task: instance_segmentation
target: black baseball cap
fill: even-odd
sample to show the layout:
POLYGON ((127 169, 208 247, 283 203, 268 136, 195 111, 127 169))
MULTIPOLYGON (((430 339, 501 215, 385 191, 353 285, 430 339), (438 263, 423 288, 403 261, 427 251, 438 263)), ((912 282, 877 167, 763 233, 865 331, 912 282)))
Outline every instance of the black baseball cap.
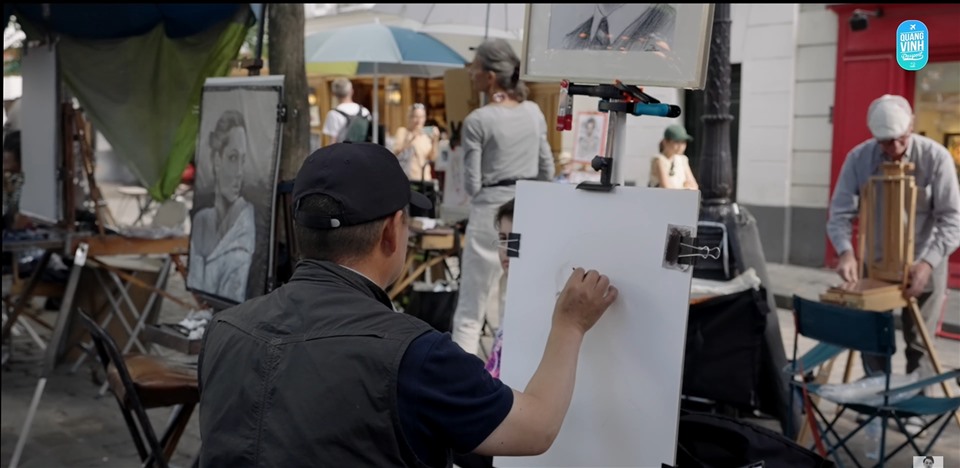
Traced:
POLYGON ((400 165, 397 157, 383 146, 371 143, 347 143, 335 144, 318 149, 306 158, 295 179, 293 190, 294 218, 297 223, 303 226, 316 229, 330 229, 361 224, 387 217, 409 205, 424 209, 432 209, 432 204, 427 197, 412 190, 410 182, 400 165), (321 216, 300 212, 300 203, 303 197, 320 194, 330 197, 340 203, 340 213, 334 216, 321 216))

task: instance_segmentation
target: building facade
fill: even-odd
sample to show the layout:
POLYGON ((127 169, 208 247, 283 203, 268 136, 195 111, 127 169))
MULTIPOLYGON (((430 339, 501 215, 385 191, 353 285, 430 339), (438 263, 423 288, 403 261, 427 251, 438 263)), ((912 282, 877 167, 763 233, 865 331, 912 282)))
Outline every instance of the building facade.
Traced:
MULTIPOLYGON (((960 116, 960 7, 956 5, 913 4, 909 5, 831 4, 754 5, 736 4, 732 7, 731 61, 741 67, 739 136, 737 199, 757 217, 767 261, 818 267, 835 265, 836 254, 825 238, 825 227, 830 196, 844 158, 850 149, 870 136, 866 123, 866 109, 872 100, 885 93, 902 95, 912 103, 916 116, 915 131, 951 146, 960 136, 960 116), (930 62, 920 72, 908 72, 897 66, 895 31, 901 22, 910 19, 923 21, 930 32, 930 62), (850 21, 856 9, 866 11, 867 27, 854 30, 850 21)), ((960 253, 951 256, 951 287, 960 287, 960 253)), ((960 154, 954 145, 950 147, 960 168, 960 154)))

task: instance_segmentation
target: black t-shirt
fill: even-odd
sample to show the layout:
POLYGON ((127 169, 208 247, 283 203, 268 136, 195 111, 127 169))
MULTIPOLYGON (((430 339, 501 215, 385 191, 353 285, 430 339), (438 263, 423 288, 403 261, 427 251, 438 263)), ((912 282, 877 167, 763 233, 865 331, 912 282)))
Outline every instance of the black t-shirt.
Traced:
POLYGON ((460 453, 471 452, 494 431, 506 417, 513 405, 513 394, 510 388, 484 370, 484 363, 477 357, 464 351, 445 334, 432 330, 411 342, 402 359, 398 374, 398 412, 404 436, 420 461, 430 466, 445 466, 447 446, 460 453))

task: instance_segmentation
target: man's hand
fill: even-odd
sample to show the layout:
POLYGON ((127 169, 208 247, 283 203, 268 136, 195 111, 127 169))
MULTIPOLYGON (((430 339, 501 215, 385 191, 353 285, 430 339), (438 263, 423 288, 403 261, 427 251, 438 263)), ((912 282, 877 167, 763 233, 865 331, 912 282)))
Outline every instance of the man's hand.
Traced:
POLYGON ((855 282, 859 280, 859 263, 852 250, 848 250, 840 256, 836 271, 845 282, 855 282))
POLYGON ((541 454, 548 450, 558 435, 572 398, 579 353, 585 332, 591 328, 618 296, 618 290, 610 284, 609 279, 593 270, 586 272, 581 268, 576 268, 568 280, 557 301, 553 317, 553 323, 540 364, 523 393, 514 389, 514 401, 510 412, 497 428, 473 452, 483 455, 529 456, 541 454))
POLYGON ((568 280, 557 301, 553 318, 555 325, 569 325, 574 327, 582 333, 586 333, 616 299, 618 295, 618 290, 610 284, 609 278, 593 270, 586 272, 581 268, 576 268, 568 280))
POLYGON ((908 297, 917 297, 923 292, 930 278, 932 271, 932 266, 925 261, 921 260, 912 265, 909 272, 909 287, 905 291, 905 295, 908 297))

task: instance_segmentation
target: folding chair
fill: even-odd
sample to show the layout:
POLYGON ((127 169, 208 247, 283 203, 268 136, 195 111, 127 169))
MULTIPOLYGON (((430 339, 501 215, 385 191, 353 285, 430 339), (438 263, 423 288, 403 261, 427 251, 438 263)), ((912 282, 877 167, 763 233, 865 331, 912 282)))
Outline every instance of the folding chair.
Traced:
MULTIPOLYGON (((835 358, 843 352, 844 348, 826 343, 820 342, 800 357, 788 362, 782 371, 792 378, 795 374, 809 383, 826 384, 832 371, 835 358)), ((793 434, 795 442, 802 445, 811 429, 809 418, 805 418, 797 433, 793 434)), ((793 398, 802 388, 798 386, 791 389, 791 401, 790 408, 796 408, 788 413, 788 417, 792 418, 797 410, 793 398)), ((815 406, 819 400, 817 396, 811 396, 810 400, 815 406)), ((788 427, 795 427, 792 419, 788 422, 788 427)))
MULTIPOLYGON (((938 439, 960 406, 960 398, 927 397, 919 394, 895 403, 890 403, 890 396, 905 392, 912 392, 960 376, 960 370, 954 370, 902 387, 890 389, 890 373, 885 376, 884 390, 876 394, 884 399, 882 404, 831 402, 840 406, 832 419, 827 418, 813 402, 815 396, 830 400, 820 393, 822 384, 808 383, 803 378, 791 381, 791 385, 801 387, 808 418, 813 420, 817 448, 826 456, 835 455, 842 448, 858 467, 862 466, 846 445, 851 438, 876 418, 881 418, 881 429, 878 467, 882 465, 909 444, 918 455, 926 455, 938 439), (859 424, 848 434, 841 437, 834 426, 847 409, 866 415, 867 419, 859 424), (894 421, 907 440, 890 452, 886 451, 886 429, 889 418, 894 421), (928 421, 919 433, 912 435, 905 429, 904 420, 916 416, 926 417, 928 421), (921 449, 915 441, 916 436, 933 426, 942 419, 943 421, 925 448, 921 449), (822 431, 824 437, 819 439, 816 430, 822 431), (829 447, 821 446, 826 441, 829 447)), ((888 370, 896 350, 894 313, 865 311, 807 300, 794 296, 794 312, 797 335, 817 340, 828 345, 817 350, 821 362, 835 355, 838 347, 885 356, 888 370)), ((792 369, 792 374, 802 376, 814 359, 797 359, 797 340, 795 336, 792 369)))
POLYGON ((89 316, 80 312, 82 322, 91 334, 99 360, 105 371, 111 389, 115 396, 144 466, 157 466, 166 468, 170 459, 199 399, 197 374, 195 369, 178 367, 156 356, 133 354, 122 357, 118 347, 112 337, 89 316), (156 434, 145 409, 176 406, 161 440, 157 440, 156 434))

